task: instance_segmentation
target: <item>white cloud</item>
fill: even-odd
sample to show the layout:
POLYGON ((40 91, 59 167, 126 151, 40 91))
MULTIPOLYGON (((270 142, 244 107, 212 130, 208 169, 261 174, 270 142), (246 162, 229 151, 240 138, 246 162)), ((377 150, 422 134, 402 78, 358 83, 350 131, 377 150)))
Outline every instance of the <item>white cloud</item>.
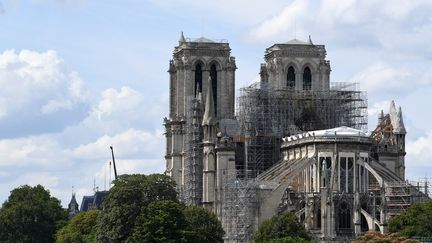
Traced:
POLYGON ((31 172, 23 175, 18 178, 17 181, 22 185, 27 184, 32 186, 41 185, 48 188, 53 188, 57 187, 59 182, 59 178, 56 176, 46 172, 31 172))
POLYGON ((381 101, 373 104, 373 105, 368 107, 368 117, 372 117, 377 118, 381 111, 381 110, 385 111, 383 112, 388 114, 391 101, 389 100, 384 100, 386 101, 381 101))
POLYGON ((7 50, 0 54, 0 85, 3 89, 0 89, 0 118, 12 115, 17 112, 24 112, 27 110, 39 110, 44 114, 53 113, 61 109, 65 109, 69 110, 86 99, 86 92, 82 81, 76 72, 68 72, 62 59, 58 57, 56 52, 52 50, 44 52, 39 52, 27 50, 21 50, 19 53, 14 50, 7 50))
POLYGON ((32 136, 20 138, 6 139, 0 139, 0 157, 2 158, 0 161, 0 166, 9 166, 20 167, 32 165, 49 165, 53 166, 61 162, 65 163, 67 155, 67 152, 63 150, 52 136, 48 135, 41 135, 37 136, 32 136))
POLYGON ((292 34, 296 34, 292 31, 295 31, 297 21, 304 21, 304 14, 308 9, 309 1, 305 0, 295 0, 290 4, 282 10, 282 11, 279 15, 272 17, 261 24, 255 29, 251 33, 251 37, 255 39, 264 39, 273 38, 279 35, 280 33, 284 33, 288 31, 292 34))
POLYGON ((407 141, 406 145, 407 159, 408 163, 407 166, 423 166, 430 167, 432 170, 432 167, 430 163, 431 162, 430 158, 432 158, 432 131, 431 131, 426 134, 413 141, 407 141))
POLYGON ((364 39, 363 36, 369 36, 378 40, 384 45, 395 40, 390 33, 406 33, 407 36, 416 31, 416 28, 411 28, 413 24, 418 26, 431 22, 428 14, 432 8, 432 2, 427 0, 409 1, 398 1, 386 0, 382 1, 374 0, 369 1, 349 0, 345 1, 331 0, 323 0, 318 2, 307 0, 297 0, 287 3, 279 12, 276 16, 269 17, 253 28, 249 32, 249 40, 256 42, 278 41, 292 39, 296 33, 301 38, 306 38, 308 33, 323 38, 327 41, 331 40, 339 42, 348 42, 355 41, 359 46, 364 39))
POLYGON ((373 93, 381 93, 394 92, 407 91, 407 89, 415 89, 417 85, 411 85, 414 83, 411 81, 416 81, 410 71, 406 69, 393 67, 385 63, 381 62, 377 62, 369 66, 365 69, 359 73, 355 74, 350 81, 353 82, 357 82, 361 83, 363 88, 365 88, 368 92, 373 93), (410 83, 410 85, 406 84, 410 83))
POLYGON ((163 145, 163 137, 161 131, 157 131, 153 134, 145 131, 141 131, 132 128, 113 136, 105 135, 99 138, 94 142, 87 144, 78 146, 77 148, 73 149, 74 156, 81 158, 94 159, 110 158, 110 152, 109 147, 113 145, 116 155, 125 158, 135 158, 140 155, 146 155, 151 157, 155 154, 160 156, 160 151, 163 145))
POLYGON ((99 119, 102 119, 103 116, 108 116, 114 113, 124 113, 122 114, 128 113, 131 115, 136 112, 136 109, 139 109, 139 105, 143 104, 144 98, 140 93, 134 90, 129 87, 124 86, 118 91, 112 88, 107 90, 103 91, 102 95, 102 99, 99 103, 97 107, 94 111, 99 119))

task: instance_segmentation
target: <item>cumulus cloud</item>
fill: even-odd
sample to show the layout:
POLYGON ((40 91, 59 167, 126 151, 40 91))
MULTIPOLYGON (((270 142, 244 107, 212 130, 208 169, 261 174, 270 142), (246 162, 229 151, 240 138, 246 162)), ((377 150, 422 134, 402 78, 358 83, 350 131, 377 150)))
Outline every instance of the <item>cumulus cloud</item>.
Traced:
POLYGON ((129 87, 122 87, 119 92, 115 89, 111 88, 103 91, 102 95, 102 99, 97 106, 93 111, 100 120, 103 117, 107 117, 115 113, 123 113, 123 115, 132 115, 137 113, 135 112, 139 105, 143 104, 144 98, 140 93, 136 91, 129 87))
POLYGON ((2 158, 0 161, 0 168, 3 166, 7 166, 22 167, 31 165, 36 166, 47 165, 54 166, 60 163, 65 163, 67 154, 59 145, 52 135, 41 135, 37 136, 33 136, 9 139, 0 139, 0 157, 2 158))
POLYGON ((348 0, 343 2, 335 0, 323 0, 318 3, 308 0, 294 0, 287 4, 278 14, 267 19, 251 30, 249 34, 250 39, 254 41, 265 41, 274 40, 280 38, 292 38, 294 33, 293 28, 297 28, 297 33, 303 35, 310 33, 328 37, 332 35, 336 38, 340 38, 344 41, 350 37, 347 33, 347 28, 355 28, 352 34, 356 37, 372 32, 372 34, 378 36, 382 34, 382 27, 391 27, 386 25, 391 21, 391 26, 397 31, 407 26, 400 22, 408 20, 412 21, 413 17, 417 19, 424 19, 423 23, 430 22, 428 12, 424 10, 432 8, 432 3, 426 0, 410 1, 392 1, 388 0, 380 1, 376 0, 370 1, 348 0))
MULTIPOLYGON (((77 72, 69 71, 64 62, 53 49, 43 52, 39 52, 27 50, 22 50, 18 52, 14 50, 7 50, 0 54, 0 85, 3 87, 0 90, 0 126, 7 127, 7 123, 14 123, 12 127, 19 132, 24 127, 28 127, 36 123, 35 119, 44 119, 44 116, 53 115, 62 111, 73 111, 87 105, 87 92, 83 82, 77 72), (9 121, 16 118, 20 116, 20 122, 9 121)), ((60 119, 51 119, 53 123, 60 119)), ((58 116, 64 116, 63 113, 58 116)))
POLYGON ((162 116, 168 101, 168 96, 164 92, 158 99, 149 100, 140 92, 128 86, 124 86, 118 89, 108 88, 102 91, 99 96, 90 93, 84 81, 76 71, 70 70, 63 59, 58 56, 56 51, 50 50, 43 52, 24 50, 7 50, 0 54, 0 85, 4 88, 0 90, 0 155, 0 182, 1 186, 0 199, 5 199, 9 189, 25 184, 35 185, 41 184, 48 188, 54 196, 61 198, 65 205, 69 199, 72 186, 75 186, 78 197, 91 193, 94 178, 99 186, 103 185, 100 169, 111 158, 108 146, 113 145, 118 159, 118 173, 146 173, 163 172, 163 146, 164 142, 162 131, 155 128, 154 121, 160 126, 162 116), (47 131, 40 128, 45 126, 51 128, 62 118, 66 121, 59 124, 57 129, 47 131), (28 127, 41 130, 34 133, 27 130, 28 127), (11 130, 10 137, 4 135, 11 130), (73 113, 78 109, 80 113, 73 113))
MULTIPOLYGON (((131 128, 123 132, 113 136, 105 135, 99 138, 94 142, 79 146, 73 150, 73 155, 80 158, 97 159, 106 158, 109 153, 109 146, 114 146, 118 156, 121 156, 127 158, 135 158, 143 155, 147 155, 147 157, 153 157, 154 153, 159 150, 163 145, 163 137, 161 131, 157 131, 153 134, 131 128)), ((161 153, 156 152, 156 156, 161 153)))
POLYGON ((368 107, 368 117, 375 119, 377 118, 381 111, 382 109, 386 114, 389 110, 389 109, 391 101, 389 100, 385 100, 383 101, 377 102, 373 104, 374 105, 368 107))
POLYGON ((362 84, 362 87, 367 89, 371 93, 379 93, 398 92, 402 91, 406 92, 408 88, 409 89, 414 89, 419 87, 415 85, 407 85, 407 83, 412 83, 412 81, 416 81, 413 76, 411 72, 405 68, 399 68, 393 67, 387 64, 382 62, 378 62, 371 65, 357 74, 355 74, 351 80, 351 82, 358 82, 362 84))
POLYGON ((410 166, 414 166, 418 167, 425 166, 430 168, 431 167, 430 163, 430 159, 432 156, 432 150, 430 149, 432 146, 432 131, 429 131, 428 133, 412 141, 408 141, 406 145, 407 158, 407 162, 408 160, 410 166))
POLYGON ((300 0, 295 0, 282 10, 282 11, 279 15, 272 17, 261 24, 255 29, 251 33, 251 38, 261 40, 263 39, 274 38, 282 33, 288 33, 292 35, 296 34, 294 32, 296 27, 297 19, 304 21, 304 14, 308 9, 309 4, 308 1, 300 0))

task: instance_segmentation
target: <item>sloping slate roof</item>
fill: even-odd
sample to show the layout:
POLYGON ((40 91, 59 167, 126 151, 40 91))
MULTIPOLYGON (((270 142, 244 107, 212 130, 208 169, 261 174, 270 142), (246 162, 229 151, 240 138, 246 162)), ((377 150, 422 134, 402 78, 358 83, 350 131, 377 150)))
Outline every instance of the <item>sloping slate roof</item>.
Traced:
POLYGON ((91 206, 92 205, 94 200, 94 196, 84 196, 82 200, 81 207, 80 206, 80 211, 88 211, 91 206))

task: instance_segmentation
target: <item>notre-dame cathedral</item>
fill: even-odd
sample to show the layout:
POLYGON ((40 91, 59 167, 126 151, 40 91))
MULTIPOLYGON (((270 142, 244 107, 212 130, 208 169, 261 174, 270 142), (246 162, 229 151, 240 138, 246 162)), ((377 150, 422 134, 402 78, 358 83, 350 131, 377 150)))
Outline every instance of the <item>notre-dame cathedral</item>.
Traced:
POLYGON ((261 80, 241 89, 236 101, 235 92, 235 71, 237 67, 228 42, 224 40, 213 40, 203 37, 195 39, 185 38, 182 33, 169 63, 170 89, 170 100, 169 115, 164 121, 166 141, 166 173, 175 180, 182 201, 188 204, 200 205, 214 212, 221 221, 225 231, 225 242, 249 242, 260 223, 274 215, 286 211, 294 212, 318 242, 338 242, 351 239, 369 230, 386 232, 389 218, 404 211, 413 201, 427 200, 427 195, 405 181, 405 130, 401 108, 392 103, 388 111, 379 115, 377 127, 370 133, 367 129, 367 97, 365 92, 358 90, 356 84, 330 82, 330 63, 326 58, 326 46, 314 44, 309 36, 309 41, 294 40, 273 45, 265 50, 264 63, 257 69, 261 80))

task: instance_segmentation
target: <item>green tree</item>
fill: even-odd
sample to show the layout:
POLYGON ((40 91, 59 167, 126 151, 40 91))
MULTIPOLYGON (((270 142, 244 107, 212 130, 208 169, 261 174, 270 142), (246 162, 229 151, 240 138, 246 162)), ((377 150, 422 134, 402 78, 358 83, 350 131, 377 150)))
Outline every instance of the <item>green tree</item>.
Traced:
POLYGON ((61 207, 60 202, 57 198, 51 197, 49 191, 44 189, 44 187, 40 185, 33 187, 25 185, 11 191, 11 193, 7 201, 5 201, 0 209, 0 242, 41 242, 45 243, 54 242, 54 237, 56 230, 65 224, 68 217, 66 210, 61 207))
POLYGON ((134 175, 121 175, 114 181, 114 185, 110 190, 104 202, 104 211, 98 220, 97 233, 97 240, 100 242, 125 242, 131 236, 135 226, 137 217, 141 214, 150 203, 163 200, 171 200, 177 202, 177 194, 175 188, 175 183, 170 177, 159 174, 155 174, 147 176, 136 174, 134 175))
POLYGON ((69 221, 67 225, 59 230, 56 235, 56 242, 61 243, 86 243, 95 242, 96 238, 96 228, 97 220, 100 214, 100 211, 94 210, 87 211, 81 212, 76 215, 69 221))
POLYGON ((414 236, 421 237, 432 237, 432 201, 428 201, 427 203, 422 203, 414 204, 408 208, 406 212, 400 215, 392 217, 389 222, 389 232, 396 232, 400 235, 410 237, 414 236))
POLYGON ((212 242, 223 242, 224 231, 220 222, 214 214, 208 210, 201 207, 195 206, 189 206, 184 209, 184 213, 188 226, 186 230, 186 234, 187 242, 191 243, 212 242))
POLYGON ((151 203, 140 215, 137 220, 132 237, 129 238, 127 242, 154 242, 173 243, 188 242, 185 237, 185 230, 188 225, 182 210, 184 208, 177 202, 166 200, 163 201, 156 201, 151 203))
MULTIPOLYGON (((307 243, 311 239, 306 230, 298 221, 298 219, 295 214, 288 212, 276 215, 262 223, 257 231, 254 236, 254 241, 258 243, 271 241, 276 242, 292 242, 291 239, 303 239, 307 243), (281 241, 285 239, 287 241, 281 241), (286 238, 291 237, 293 238, 286 238)), ((296 242, 301 242, 300 240, 296 242)))

